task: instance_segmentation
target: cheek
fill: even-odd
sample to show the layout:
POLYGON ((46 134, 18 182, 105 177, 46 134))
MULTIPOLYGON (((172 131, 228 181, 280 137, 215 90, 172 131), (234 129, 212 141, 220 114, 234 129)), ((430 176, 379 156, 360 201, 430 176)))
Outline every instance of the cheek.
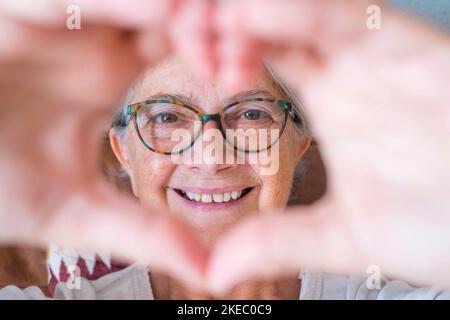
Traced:
MULTIPOLYGON (((277 170, 269 170, 270 174, 260 175, 261 185, 262 185, 259 200, 259 208, 263 211, 268 211, 283 208, 287 205, 291 191, 293 176, 296 167, 295 158, 295 151, 293 143, 291 143, 290 137, 287 135, 280 140, 278 151, 271 154, 271 161, 277 161, 277 165, 272 167, 277 167, 277 170)), ((253 165, 255 171, 262 172, 260 165, 253 165)))
POLYGON ((143 205, 150 205, 154 208, 158 208, 162 209, 167 208, 166 187, 170 177, 175 167, 170 157, 151 152, 146 149, 142 152, 138 152, 133 162, 132 167, 135 191, 140 200, 143 205))

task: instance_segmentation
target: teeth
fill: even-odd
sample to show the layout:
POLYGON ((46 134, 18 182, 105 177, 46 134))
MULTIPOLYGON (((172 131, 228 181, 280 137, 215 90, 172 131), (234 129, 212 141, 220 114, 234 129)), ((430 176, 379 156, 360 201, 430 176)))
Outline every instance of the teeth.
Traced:
POLYGON ((236 200, 240 198, 242 194, 242 190, 238 190, 240 191, 236 191, 214 194, 204 194, 192 192, 184 191, 181 193, 185 195, 186 199, 187 198, 192 201, 207 203, 213 203, 211 202, 218 203, 227 202, 236 200))
POLYGON ((187 197, 191 200, 194 200, 195 196, 195 194, 191 192, 186 192, 187 197))
POLYGON ((217 203, 219 203, 223 202, 223 194, 213 194, 213 201, 217 203))
POLYGON ((201 197, 201 202, 206 203, 210 203, 212 202, 212 198, 211 194, 202 194, 201 197))

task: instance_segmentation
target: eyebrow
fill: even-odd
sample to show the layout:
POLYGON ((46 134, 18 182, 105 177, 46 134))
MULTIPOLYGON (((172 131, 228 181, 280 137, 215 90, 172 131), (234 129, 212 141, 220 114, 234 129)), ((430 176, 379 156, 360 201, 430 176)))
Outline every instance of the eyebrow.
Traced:
MULTIPOLYGON (((254 89, 252 90, 248 90, 240 92, 224 99, 223 103, 226 106, 236 102, 253 98, 259 97, 266 98, 275 99, 274 95, 270 91, 261 89, 254 89)), ((148 98, 147 100, 170 99, 174 100, 193 107, 201 107, 194 100, 192 96, 188 96, 180 94, 159 93, 148 98)))
POLYGON ((271 92, 267 90, 259 89, 252 89, 254 90, 249 90, 240 92, 225 99, 225 105, 228 105, 238 101, 245 100, 258 97, 269 98, 275 98, 271 92))
POLYGON ((196 105, 192 97, 193 96, 188 96, 180 94, 159 93, 148 98, 147 100, 158 100, 163 99, 174 100, 190 106, 192 106, 196 105))

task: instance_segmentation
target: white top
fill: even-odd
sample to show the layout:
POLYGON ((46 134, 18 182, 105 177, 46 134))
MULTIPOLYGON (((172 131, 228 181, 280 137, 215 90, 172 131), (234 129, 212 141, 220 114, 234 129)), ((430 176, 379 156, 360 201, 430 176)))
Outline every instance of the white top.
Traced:
MULTIPOLYGON (((301 277, 302 278, 300 296, 300 300, 368 300, 415 299, 441 299, 450 300, 450 291, 445 291, 437 287, 423 288, 414 288, 401 281, 382 281, 379 289, 369 289, 367 285, 367 279, 363 277, 333 275, 324 273, 304 272, 301 277)), ((120 299, 131 300, 150 300, 154 299, 149 276, 145 268, 132 265, 122 270, 108 274, 96 280, 90 281, 82 278, 78 289, 69 289, 70 286, 63 282, 58 283, 55 292, 55 299, 72 300, 120 299)), ((8 286, 0 289, 0 299, 48 299, 38 287, 30 287, 22 290, 14 286, 8 286)))

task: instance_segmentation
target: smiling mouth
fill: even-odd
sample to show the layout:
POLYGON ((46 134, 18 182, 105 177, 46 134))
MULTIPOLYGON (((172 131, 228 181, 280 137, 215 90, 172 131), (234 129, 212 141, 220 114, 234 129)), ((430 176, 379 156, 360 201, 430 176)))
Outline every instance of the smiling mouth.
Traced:
POLYGON ((250 187, 241 190, 237 190, 229 192, 210 194, 212 193, 203 193, 191 192, 180 189, 172 189, 177 193, 184 198, 192 202, 207 203, 224 203, 233 202, 243 198, 255 187, 250 187))

